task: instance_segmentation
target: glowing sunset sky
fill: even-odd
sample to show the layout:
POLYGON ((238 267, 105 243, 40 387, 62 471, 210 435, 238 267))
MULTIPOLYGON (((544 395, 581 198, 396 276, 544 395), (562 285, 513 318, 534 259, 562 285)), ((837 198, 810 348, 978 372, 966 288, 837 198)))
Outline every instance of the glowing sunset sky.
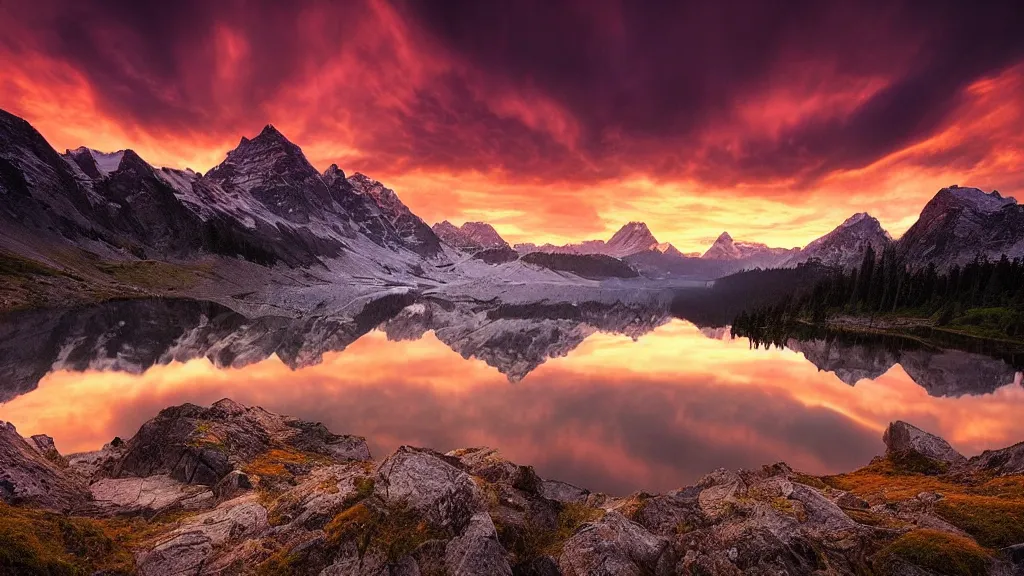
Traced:
POLYGON ((302 148, 318 170, 335 162, 349 173, 361 171, 393 188, 427 222, 488 220, 510 241, 560 242, 607 237, 626 221, 644 220, 658 238, 687 251, 704 249, 723 229, 737 237, 786 246, 803 245, 858 211, 870 211, 897 237, 913 222, 924 203, 942 186, 957 183, 1020 197, 1024 179, 1024 29, 1017 2, 787 2, 785 8, 754 0, 729 2, 523 1, 512 2, 367 0, 348 2, 66 2, 37 0, 0 3, 0 107, 27 119, 59 150, 85 145, 105 151, 131 147, 152 164, 208 170, 241 139, 271 122, 302 148))

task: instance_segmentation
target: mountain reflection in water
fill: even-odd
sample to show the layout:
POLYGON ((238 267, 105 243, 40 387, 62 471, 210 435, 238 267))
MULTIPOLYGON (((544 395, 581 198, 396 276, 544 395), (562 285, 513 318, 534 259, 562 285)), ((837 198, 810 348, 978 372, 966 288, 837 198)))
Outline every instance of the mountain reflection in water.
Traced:
POLYGON ((746 339, 730 339, 727 330, 700 328, 668 316, 658 305, 595 304, 514 306, 395 298, 350 319, 246 318, 220 305, 183 300, 127 301, 72 311, 33 311, 0 318, 0 418, 14 422, 22 434, 51 433, 62 452, 93 449, 117 435, 127 437, 164 406, 186 402, 207 404, 223 397, 322 422, 335 431, 365 435, 377 457, 405 443, 447 449, 476 445, 496 446, 515 462, 534 464, 540 473, 613 493, 643 489, 659 491, 685 485, 713 468, 755 467, 781 459, 812 474, 848 470, 864 464, 881 451, 880 433, 890 420, 903 419, 941 435, 966 454, 1008 445, 1024 438, 1024 393, 1019 374, 1000 360, 961 352, 916 350, 901 353, 832 341, 790 342, 789 349, 751 350, 746 339))

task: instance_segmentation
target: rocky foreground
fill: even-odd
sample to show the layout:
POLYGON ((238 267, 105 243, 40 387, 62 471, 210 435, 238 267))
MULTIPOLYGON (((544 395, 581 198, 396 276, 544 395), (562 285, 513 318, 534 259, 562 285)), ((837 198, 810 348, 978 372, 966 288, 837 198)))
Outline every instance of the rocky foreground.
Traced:
POLYGON ((116 439, 97 452, 61 456, 48 436, 21 437, 12 425, 0 423, 0 574, 139 574, 145 576, 217 574, 403 575, 558 575, 879 574, 916 576, 938 574, 1024 574, 1024 444, 966 459, 942 440, 901 421, 891 424, 885 434, 886 455, 853 473, 822 477, 803 475, 780 463, 757 470, 714 471, 692 486, 664 494, 612 497, 537 476, 531 467, 514 464, 488 448, 468 448, 446 454, 406 446, 376 462, 361 437, 336 435, 322 425, 274 414, 225 399, 208 408, 188 404, 164 409, 127 441, 116 439))

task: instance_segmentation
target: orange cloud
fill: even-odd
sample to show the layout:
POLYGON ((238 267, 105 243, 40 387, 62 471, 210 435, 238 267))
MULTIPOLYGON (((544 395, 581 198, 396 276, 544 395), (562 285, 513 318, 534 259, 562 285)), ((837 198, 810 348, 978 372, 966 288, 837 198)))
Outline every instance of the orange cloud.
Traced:
POLYGON ((1021 46, 997 5, 964 12, 955 3, 883 11, 853 10, 839 2, 768 12, 757 2, 725 19, 714 7, 701 14, 678 14, 682 7, 636 8, 599 0, 590 10, 534 2, 502 7, 451 4, 431 9, 412 3, 364 0, 337 9, 318 3, 240 8, 228 5, 142 6, 117 11, 91 4, 7 4, 0 28, 1 107, 30 120, 58 150, 85 145, 106 150, 131 147, 152 164, 209 170, 244 136, 271 122, 299 145, 319 170, 335 162, 348 172, 362 171, 393 187, 408 205, 427 220, 489 220, 508 240, 558 243, 610 236, 624 221, 644 220, 659 238, 687 251, 701 251, 720 231, 785 247, 807 244, 859 210, 871 212, 896 236, 908 228, 925 202, 942 186, 957 182, 1017 195, 1024 180, 1021 46), (959 35, 980 29, 970 47, 951 48, 948 23, 956 21, 959 35))

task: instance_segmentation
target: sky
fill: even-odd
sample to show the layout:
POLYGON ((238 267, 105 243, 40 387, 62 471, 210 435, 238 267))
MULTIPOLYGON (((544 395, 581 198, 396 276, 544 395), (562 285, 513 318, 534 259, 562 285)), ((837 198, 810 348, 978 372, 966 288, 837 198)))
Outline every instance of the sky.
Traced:
POLYGON ((657 238, 686 251, 702 251, 724 230, 734 237, 788 247, 804 245, 857 212, 868 211, 898 237, 940 187, 959 183, 1024 199, 1024 18, 1017 2, 797 0, 782 5, 754 0, 711 2, 631 2, 623 0, 524 0, 513 2, 382 0, 263 2, 186 0, 171 2, 33 0, 0 4, 0 107, 30 121, 58 151, 83 145, 105 151, 132 148, 153 165, 208 170, 245 136, 252 137, 270 122, 300 147, 320 171, 335 162, 348 173, 362 172, 390 186, 426 222, 488 220, 509 242, 562 242, 608 237, 626 221, 645 221, 657 238))

